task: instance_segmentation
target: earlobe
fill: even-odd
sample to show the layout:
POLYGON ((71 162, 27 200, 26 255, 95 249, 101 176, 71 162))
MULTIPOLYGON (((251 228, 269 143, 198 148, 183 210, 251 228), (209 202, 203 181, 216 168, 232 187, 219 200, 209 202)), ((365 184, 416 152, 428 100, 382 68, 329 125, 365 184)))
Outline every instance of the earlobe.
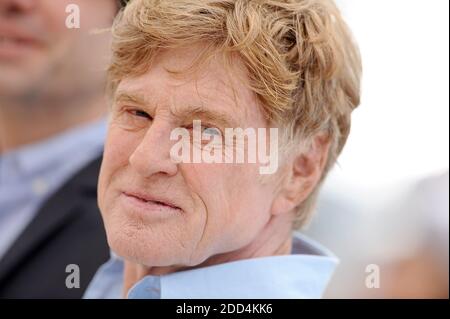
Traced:
POLYGON ((272 205, 271 209, 272 215, 280 215, 287 212, 291 211, 293 207, 292 206, 292 202, 291 202, 286 198, 285 194, 279 194, 275 199, 272 205))

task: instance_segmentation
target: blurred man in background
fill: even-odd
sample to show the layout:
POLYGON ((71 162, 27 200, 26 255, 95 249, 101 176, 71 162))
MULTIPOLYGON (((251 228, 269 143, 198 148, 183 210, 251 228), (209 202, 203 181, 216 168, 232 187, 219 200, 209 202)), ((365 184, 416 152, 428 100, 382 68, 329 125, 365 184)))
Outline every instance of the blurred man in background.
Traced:
POLYGON ((110 37, 108 33, 94 34, 93 29, 109 28, 120 6, 117 0, 0 0, 0 297, 13 298, 38 297, 76 298, 81 297, 95 270, 110 256, 96 202, 96 187, 105 130, 106 103, 104 99, 105 64, 108 60, 110 37), (80 28, 69 28, 65 23, 71 12, 68 8, 72 3, 80 10, 80 28))

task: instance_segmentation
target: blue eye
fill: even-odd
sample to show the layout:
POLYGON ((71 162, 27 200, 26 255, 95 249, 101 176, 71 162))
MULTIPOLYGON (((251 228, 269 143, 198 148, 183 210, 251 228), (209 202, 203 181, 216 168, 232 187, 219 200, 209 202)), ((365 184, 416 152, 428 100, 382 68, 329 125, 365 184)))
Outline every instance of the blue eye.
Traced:
POLYGON ((218 128, 210 127, 206 127, 203 131, 204 134, 211 135, 216 135, 220 136, 221 134, 220 130, 216 129, 218 128))

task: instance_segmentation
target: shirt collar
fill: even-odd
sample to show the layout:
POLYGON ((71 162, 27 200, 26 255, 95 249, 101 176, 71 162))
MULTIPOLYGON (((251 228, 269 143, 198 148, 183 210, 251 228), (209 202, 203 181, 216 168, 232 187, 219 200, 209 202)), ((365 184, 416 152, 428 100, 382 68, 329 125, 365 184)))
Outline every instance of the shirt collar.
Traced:
POLYGON ((106 120, 102 119, 93 123, 86 124, 63 132, 63 133, 40 142, 24 146, 0 156, 3 161, 13 163, 16 172, 21 176, 27 176, 45 169, 50 166, 54 165, 59 159, 63 159, 67 156, 74 153, 78 148, 84 150, 89 147, 96 147, 103 144, 106 130, 106 120))
MULTIPOLYGON (((135 284, 128 292, 128 299, 166 299, 205 298, 220 299, 237 298, 241 299, 254 298, 320 298, 323 294, 326 287, 338 263, 337 258, 328 250, 300 233, 294 233, 292 255, 264 257, 235 261, 217 265, 178 272, 160 276, 147 276, 135 284)), ((87 294, 87 298, 95 298, 101 295, 111 297, 112 280, 108 285, 98 274, 94 280, 87 294), (109 287, 108 292, 96 296, 93 292, 102 286, 109 287)), ((123 271, 123 267, 117 266, 123 262, 116 257, 109 262, 111 267, 102 269, 103 274, 113 273, 112 269, 123 271)), ((120 292, 116 292, 115 298, 120 298, 120 292)), ((122 274, 115 280, 122 280, 122 274)))

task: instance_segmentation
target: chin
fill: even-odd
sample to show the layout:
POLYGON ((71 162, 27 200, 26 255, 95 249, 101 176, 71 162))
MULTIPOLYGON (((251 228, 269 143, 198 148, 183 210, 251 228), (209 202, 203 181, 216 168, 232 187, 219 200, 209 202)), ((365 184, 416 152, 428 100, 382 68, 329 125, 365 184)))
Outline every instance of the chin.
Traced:
POLYGON ((163 267, 177 265, 185 265, 184 260, 187 259, 188 251, 179 247, 174 245, 166 239, 159 236, 150 230, 131 226, 127 227, 122 227, 112 232, 108 232, 108 243, 112 250, 119 256, 131 262, 149 267, 163 267))

